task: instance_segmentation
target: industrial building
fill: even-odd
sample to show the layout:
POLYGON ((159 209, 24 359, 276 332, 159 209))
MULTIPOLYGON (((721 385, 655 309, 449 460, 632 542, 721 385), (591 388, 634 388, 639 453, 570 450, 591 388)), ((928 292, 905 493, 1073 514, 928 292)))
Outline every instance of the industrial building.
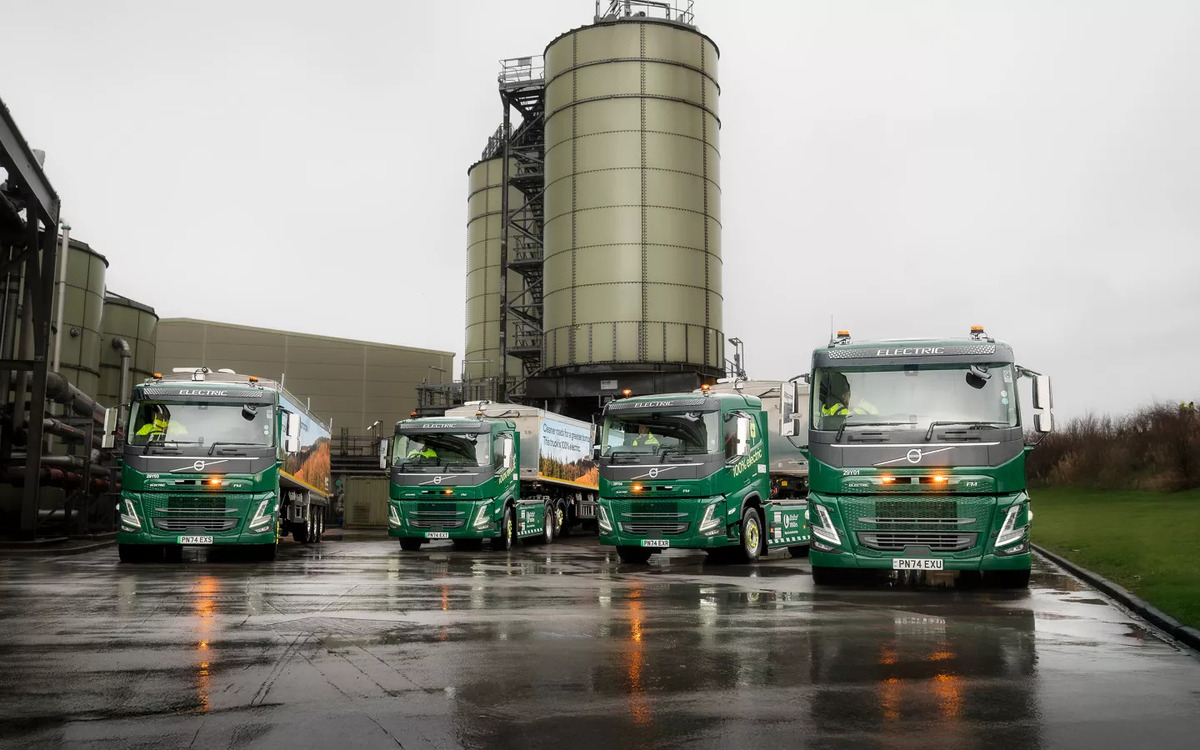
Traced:
POLYGON ((690 0, 663 3, 615 0, 605 7, 598 3, 592 24, 562 34, 548 43, 543 55, 503 60, 498 78, 503 120, 468 173, 466 340, 463 383, 421 387, 421 413, 435 414, 454 403, 480 398, 525 402, 586 419, 624 389, 642 393, 693 389, 725 374, 721 246, 717 45, 697 29, 690 0))
POLYGON ((158 322, 155 370, 166 373, 177 367, 228 368, 240 373, 280 380, 291 393, 306 400, 319 419, 331 424, 335 442, 340 432, 356 436, 389 435, 396 421, 407 418, 416 405, 416 387, 422 383, 442 383, 451 380, 455 353, 185 318, 166 318, 158 322))

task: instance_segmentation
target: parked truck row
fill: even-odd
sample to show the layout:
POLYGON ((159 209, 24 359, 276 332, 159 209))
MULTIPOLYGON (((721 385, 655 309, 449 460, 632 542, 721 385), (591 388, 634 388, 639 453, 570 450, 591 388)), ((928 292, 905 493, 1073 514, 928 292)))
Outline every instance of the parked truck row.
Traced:
MULTIPOLYGON (((821 586, 866 571, 950 573, 964 580, 1024 587, 1029 581, 1031 508, 1024 473, 1026 423, 1017 390, 1021 378, 1033 378, 1033 431, 1051 430, 1050 379, 1016 364, 1011 347, 975 326, 967 339, 854 342, 845 330, 813 353, 809 371, 786 382, 730 380, 687 393, 631 395, 608 402, 594 425, 530 406, 481 402, 449 410, 444 416, 400 420, 390 441, 381 441, 381 467, 389 472, 388 532, 407 552, 441 539, 463 549, 488 544, 507 551, 521 538, 549 543, 574 527, 591 529, 627 563, 640 563, 669 548, 701 549, 712 555, 754 561, 775 547, 811 557, 814 581, 821 586)), ((290 532, 297 541, 320 541, 329 503, 329 430, 276 383, 226 372, 187 368, 136 387, 124 445, 119 543, 121 560, 134 561, 189 545, 249 545, 265 558, 273 558, 279 537, 290 532)))

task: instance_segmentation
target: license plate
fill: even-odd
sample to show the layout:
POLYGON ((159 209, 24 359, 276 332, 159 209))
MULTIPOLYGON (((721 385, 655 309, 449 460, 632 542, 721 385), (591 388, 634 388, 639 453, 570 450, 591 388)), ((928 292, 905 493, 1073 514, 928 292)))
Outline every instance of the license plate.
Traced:
POLYGON ((893 560, 893 570, 943 570, 943 559, 924 558, 897 558, 893 560))
POLYGON ((449 532, 426 532, 426 539, 449 539, 449 532))
POLYGON ((213 545, 213 537, 209 536, 182 536, 178 538, 178 543, 182 545, 213 545))
POLYGON ((669 540, 663 539, 645 539, 641 541, 641 547, 662 548, 668 548, 670 544, 669 540))

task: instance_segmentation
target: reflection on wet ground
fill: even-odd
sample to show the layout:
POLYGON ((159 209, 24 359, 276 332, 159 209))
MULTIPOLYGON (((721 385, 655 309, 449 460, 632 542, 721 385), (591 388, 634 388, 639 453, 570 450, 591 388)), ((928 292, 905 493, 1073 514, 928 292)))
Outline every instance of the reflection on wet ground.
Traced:
POLYGON ((814 590, 807 562, 777 553, 755 566, 710 564, 704 555, 673 550, 645 566, 625 566, 591 537, 500 553, 435 546, 405 554, 386 540, 365 536, 310 548, 286 544, 275 564, 209 560, 189 549, 182 565, 120 566, 112 549, 73 558, 0 561, 0 746, 79 745, 437 747, 665 746, 784 747, 1193 747, 1200 732, 1200 659, 1178 649, 1054 566, 1038 564, 1030 592, 875 587, 814 590))

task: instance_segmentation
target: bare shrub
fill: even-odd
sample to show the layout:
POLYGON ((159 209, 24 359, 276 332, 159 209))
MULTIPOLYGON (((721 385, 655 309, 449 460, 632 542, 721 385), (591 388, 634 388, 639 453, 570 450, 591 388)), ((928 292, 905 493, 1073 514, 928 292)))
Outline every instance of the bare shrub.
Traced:
POLYGON ((1178 490, 1200 487, 1200 414, 1192 410, 1159 402, 1119 418, 1091 413, 1064 423, 1058 431, 1045 437, 1029 457, 1027 472, 1031 483, 1039 484, 1118 489, 1145 489, 1178 490))

